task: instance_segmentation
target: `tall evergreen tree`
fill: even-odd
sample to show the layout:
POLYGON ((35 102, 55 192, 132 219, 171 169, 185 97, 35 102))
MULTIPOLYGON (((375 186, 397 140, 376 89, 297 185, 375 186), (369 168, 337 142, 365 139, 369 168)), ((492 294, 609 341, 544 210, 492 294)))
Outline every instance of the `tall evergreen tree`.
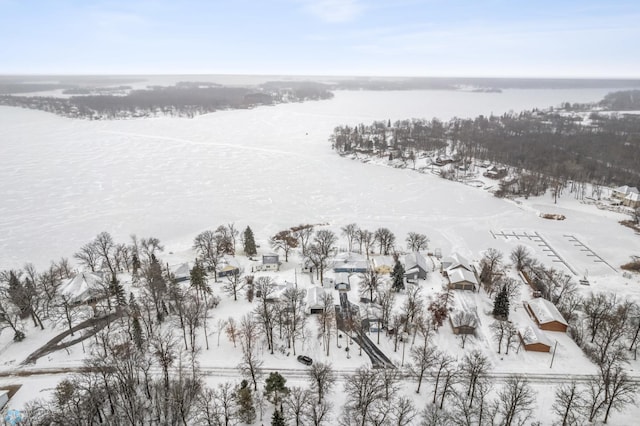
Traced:
POLYGON ((255 241, 253 232, 248 225, 244 232, 243 244, 243 248, 246 256, 255 256, 257 253, 255 241))
POLYGON ((240 388, 237 392, 238 412, 238 416, 241 421, 245 423, 251 424, 255 420, 256 416, 252 392, 246 380, 242 380, 240 388))
POLYGON ((403 266, 396 257, 396 262, 394 266, 393 270, 391 274, 393 282, 393 287, 396 292, 405 289, 404 282, 404 278, 405 270, 403 266))
POLYGON ((272 416, 271 426, 284 426, 286 425, 285 420, 283 416, 280 412, 279 410, 275 410, 272 416))
POLYGON ((493 315, 498 319, 507 320, 509 315, 509 299, 507 290, 506 286, 503 286, 497 295, 494 301, 493 315))
POLYGON ((273 403, 277 410, 280 403, 280 410, 282 410, 281 403, 282 398, 288 394, 289 390, 286 385, 286 379, 281 375, 277 372, 271 372, 265 382, 265 394, 269 400, 273 403))

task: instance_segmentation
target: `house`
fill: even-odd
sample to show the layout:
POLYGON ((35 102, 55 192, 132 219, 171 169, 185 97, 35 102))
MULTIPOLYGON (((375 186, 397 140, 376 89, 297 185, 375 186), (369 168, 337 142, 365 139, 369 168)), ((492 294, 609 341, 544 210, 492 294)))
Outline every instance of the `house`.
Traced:
POLYGON ((262 263, 252 268, 252 271, 278 271, 280 264, 279 259, 279 255, 274 253, 269 253, 267 254, 263 254, 262 259, 262 263))
POLYGON ((426 259, 423 255, 418 252, 414 252, 406 255, 404 260, 405 262, 405 278, 414 280, 419 279, 426 279, 427 275, 427 263, 426 259))
POLYGON ((568 324, 554 304, 543 298, 536 298, 522 303, 530 316, 541 330, 566 332, 568 324))
POLYGON ((174 278, 176 282, 182 282, 190 280, 190 272, 191 270, 188 263, 181 263, 183 264, 174 265, 169 268, 170 273, 174 278))
POLYGON ((478 283, 475 274, 463 268, 458 268, 451 270, 447 271, 447 276, 449 280, 448 286, 450 289, 467 290, 475 291, 478 285, 478 283))
POLYGON ((350 291, 351 289, 349 279, 349 274, 347 273, 337 273, 335 279, 335 284, 334 286, 335 290, 350 291))
POLYGON ((358 311, 360 312, 360 316, 363 321, 363 328, 369 330, 369 332, 378 332, 382 329, 383 325, 382 320, 383 317, 382 312, 382 308, 380 305, 373 303, 360 303, 358 306, 358 311))
POLYGON ((500 179, 506 176, 507 174, 507 169, 503 167, 498 167, 494 165, 489 167, 488 167, 486 171, 483 173, 483 176, 488 178, 495 179, 500 179))
POLYGON ((356 254, 352 253, 341 253, 333 258, 332 265, 333 271, 337 273, 363 273, 369 271, 369 264, 367 260, 361 255, 356 254))
POLYGON ((449 319, 454 335, 465 334, 474 334, 476 327, 478 323, 478 319, 475 313, 465 310, 459 310, 449 315, 449 319))
POLYGON ((634 187, 630 187, 626 185, 618 187, 612 190, 611 196, 620 200, 624 200, 627 196, 634 193, 637 194, 639 193, 638 189, 634 187))
POLYGON ((528 326, 519 329, 518 332, 523 348, 527 351, 544 352, 550 352, 551 348, 551 342, 541 330, 537 328, 532 325, 526 325, 528 326))
POLYGON ((630 207, 634 209, 640 207, 640 193, 636 192, 630 192, 624 199, 622 202, 623 205, 630 207))
POLYGON ((315 314, 322 314, 324 311, 324 300, 325 292, 323 288, 314 286, 314 287, 307 288, 306 292, 305 301, 305 309, 306 313, 310 315, 315 314))
POLYGON ((224 277, 228 276, 239 275, 242 271, 241 265, 234 256, 224 255, 219 264, 217 273, 218 277, 224 277))
POLYGON ((96 273, 90 272, 81 272, 74 277, 69 279, 59 287, 59 294, 60 294, 67 298, 69 303, 84 303, 93 301, 105 294, 106 286, 102 276, 96 273))

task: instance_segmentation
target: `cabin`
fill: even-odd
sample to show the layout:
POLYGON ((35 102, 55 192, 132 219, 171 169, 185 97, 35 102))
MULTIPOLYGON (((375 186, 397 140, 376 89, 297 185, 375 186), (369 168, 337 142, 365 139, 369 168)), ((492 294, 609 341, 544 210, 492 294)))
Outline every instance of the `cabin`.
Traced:
POLYGON ((499 167, 494 165, 489 167, 488 167, 486 171, 483 173, 483 176, 488 178, 495 179, 500 179, 506 176, 507 174, 507 169, 503 167, 499 167))
POLYGON ((625 185, 619 187, 612 190, 611 196, 616 199, 623 200, 628 196, 633 193, 638 194, 639 192, 637 188, 625 185))
POLYGON ((518 332, 522 346, 526 351, 543 352, 550 352, 551 348, 551 342, 541 330, 531 325, 527 325, 527 326, 519 329, 518 332))
POLYGON ((324 302, 325 292, 323 288, 314 286, 314 287, 307 288, 305 298, 305 311, 308 315, 321 314, 324 312, 324 302))
POLYGON ((405 265, 405 276, 408 280, 427 279, 427 271, 428 270, 426 258, 418 252, 414 252, 406 255, 404 259, 405 265))
POLYGON ((523 302, 525 309, 534 322, 537 324, 540 329, 549 331, 566 332, 568 324, 555 305, 549 301, 543 298, 537 298, 523 302))
POLYGON ((337 275, 336 273, 334 288, 336 290, 346 291, 350 291, 351 289, 349 279, 349 274, 347 273, 338 273, 337 275))

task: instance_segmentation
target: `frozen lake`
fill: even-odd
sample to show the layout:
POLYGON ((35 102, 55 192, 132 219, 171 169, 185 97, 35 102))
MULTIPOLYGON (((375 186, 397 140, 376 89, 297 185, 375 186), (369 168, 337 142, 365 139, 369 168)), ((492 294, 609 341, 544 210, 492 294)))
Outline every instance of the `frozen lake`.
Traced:
MULTIPOLYGON (((522 228, 536 220, 536 226, 557 231, 559 224, 529 218, 535 215, 478 189, 409 171, 363 164, 336 156, 327 140, 335 125, 419 117, 446 119, 559 105, 562 101, 579 102, 596 101, 612 90, 604 89, 575 90, 507 90, 500 94, 441 91, 361 92, 338 92, 332 100, 219 112, 191 119, 166 118, 94 122, 68 119, 37 111, 0 107, 0 269, 19 267, 29 260, 41 268, 62 256, 69 257, 99 232, 109 231, 117 241, 125 241, 132 232, 141 237, 156 236, 167 245, 167 251, 185 250, 198 232, 234 221, 240 229, 251 225, 258 239, 263 241, 280 229, 301 223, 327 222, 337 227, 353 221, 370 230, 383 225, 398 233, 400 243, 409 229, 428 234, 433 246, 448 250, 454 248, 471 255, 488 246, 489 229, 522 228)), ((626 257, 613 251, 630 241, 607 236, 620 227, 613 221, 602 226, 602 244, 611 247, 611 256, 626 257)), ((585 214, 580 220, 567 221, 562 226, 580 236, 600 219, 585 214)))

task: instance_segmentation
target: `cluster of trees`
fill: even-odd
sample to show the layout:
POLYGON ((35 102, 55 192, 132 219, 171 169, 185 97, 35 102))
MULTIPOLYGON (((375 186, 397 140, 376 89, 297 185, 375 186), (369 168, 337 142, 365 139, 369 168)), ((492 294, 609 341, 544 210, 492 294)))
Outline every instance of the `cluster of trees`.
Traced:
POLYGON ((124 95, 106 93, 106 94, 74 96, 67 98, 43 97, 26 97, 11 95, 0 95, 0 105, 4 105, 43 110, 65 116, 94 119, 111 119, 154 116, 159 114, 189 117, 229 108, 236 109, 287 102, 299 102, 308 100, 327 99, 334 97, 332 93, 322 84, 299 82, 272 82, 256 87, 229 87, 207 84, 178 84, 166 87, 154 86, 147 89, 133 90, 124 95))
MULTIPOLYGON (((462 164, 470 165, 473 160, 486 160, 510 166, 522 177, 517 181, 507 180, 502 189, 502 193, 536 194, 558 184, 564 185, 569 181, 588 182, 611 185, 640 185, 640 176, 635 166, 640 160, 639 148, 640 118, 634 115, 592 114, 588 123, 583 122, 582 117, 555 111, 532 110, 519 113, 507 113, 500 116, 479 116, 474 119, 454 118, 448 121, 416 119, 392 122, 376 121, 370 125, 344 126, 336 127, 330 139, 335 149, 342 153, 356 152, 371 155, 388 155, 407 160, 413 160, 422 153, 453 152, 462 164)), ((603 101, 603 105, 616 109, 638 104, 637 91, 612 93, 603 101)))

